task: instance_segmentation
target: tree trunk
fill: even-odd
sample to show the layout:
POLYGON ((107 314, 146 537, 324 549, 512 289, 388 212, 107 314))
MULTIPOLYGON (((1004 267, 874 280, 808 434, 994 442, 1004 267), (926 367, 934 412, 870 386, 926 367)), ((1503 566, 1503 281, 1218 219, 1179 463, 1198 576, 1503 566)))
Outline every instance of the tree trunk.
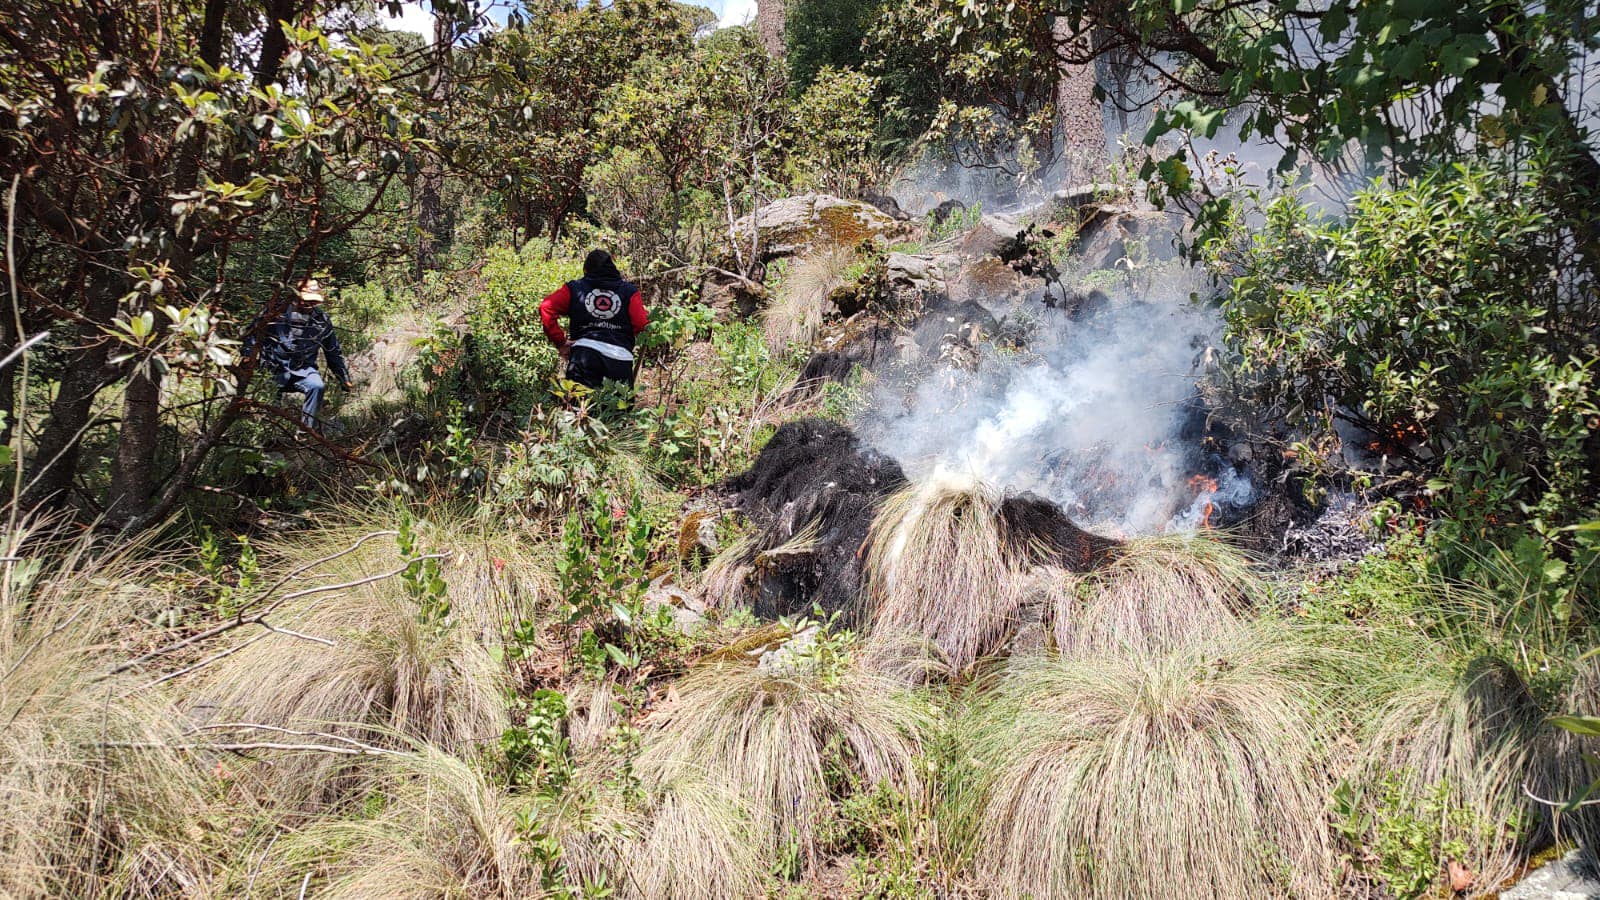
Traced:
POLYGON ((155 360, 146 357, 132 371, 126 385, 121 428, 105 515, 107 524, 119 527, 144 511, 152 494, 155 481, 154 465, 159 435, 161 386, 161 378, 154 372, 155 360))
MULTIPOLYGON (((418 235, 417 274, 438 268, 438 248, 448 237, 442 209, 442 192, 444 177, 444 163, 437 153, 429 153, 420 174, 420 190, 418 198, 418 235)), ((433 109, 442 112, 438 120, 443 121, 451 89, 451 59, 455 27, 447 8, 436 5, 434 19, 433 70, 430 76, 428 95, 433 109)))
MULTIPOLYGON (((1070 185, 1098 179, 1108 163, 1107 143, 1102 102, 1096 99, 1097 69, 1093 60, 1085 64, 1062 63, 1059 67, 1056 91, 1057 121, 1063 137, 1062 159, 1064 166, 1063 175, 1070 185)), ((1088 41, 1086 36, 1073 38, 1069 21, 1065 16, 1058 18, 1053 25, 1057 47, 1070 48, 1074 41, 1088 41)))
MULTIPOLYGON (((18 361, 0 370, 0 414, 5 418, 0 424, 0 445, 9 445, 15 424, 16 404, 16 375, 22 361, 18 361)), ((13 317, 4 311, 0 311, 0 347, 6 348, 2 352, 9 353, 20 341, 20 336, 16 335, 13 317)))
POLYGON ((107 362, 113 341, 101 329, 113 320, 122 291, 124 274, 105 268, 97 268, 90 276, 84 310, 86 320, 75 329, 72 346, 76 348, 70 355, 56 396, 37 443, 31 470, 25 480, 29 485, 23 496, 23 506, 33 508, 46 504, 59 505, 64 501, 78 467, 78 453, 81 440, 88 427, 94 399, 108 381, 107 362))

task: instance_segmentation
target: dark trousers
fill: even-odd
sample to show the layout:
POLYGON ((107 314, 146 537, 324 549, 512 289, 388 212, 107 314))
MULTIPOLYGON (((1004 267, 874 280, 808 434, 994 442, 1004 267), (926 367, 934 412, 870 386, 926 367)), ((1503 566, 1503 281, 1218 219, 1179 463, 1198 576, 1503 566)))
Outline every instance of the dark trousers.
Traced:
POLYGON ((308 429, 321 432, 318 415, 326 388, 324 380, 316 369, 303 369, 280 372, 274 377, 281 393, 301 393, 305 397, 302 409, 302 425, 308 429))
POLYGON ((634 383, 634 363, 627 361, 614 360, 588 347, 575 347, 570 352, 566 372, 569 380, 593 389, 599 389, 605 381, 625 383, 631 387, 634 383))

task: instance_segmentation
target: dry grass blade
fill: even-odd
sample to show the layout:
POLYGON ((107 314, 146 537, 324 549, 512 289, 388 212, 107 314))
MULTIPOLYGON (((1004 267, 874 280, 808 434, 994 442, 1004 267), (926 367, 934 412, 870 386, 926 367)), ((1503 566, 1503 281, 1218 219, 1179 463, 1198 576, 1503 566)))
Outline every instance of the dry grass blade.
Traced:
POLYGON ((766 876, 760 860, 760 847, 749 838, 750 815, 733 792, 700 779, 683 777, 664 782, 650 779, 635 782, 609 764, 597 762, 580 767, 558 797, 542 799, 537 806, 539 829, 560 845, 564 881, 570 886, 590 890, 606 887, 616 896, 641 900, 660 897, 706 898, 763 896, 766 876))
POLYGON ((219 863, 208 825, 215 790, 204 763, 180 752, 182 716, 155 691, 127 696, 134 683, 102 674, 122 655, 117 642, 162 599, 141 586, 155 580, 162 562, 136 547, 112 556, 98 556, 87 539, 33 558, 9 572, 11 601, 0 638, 0 895, 12 898, 116 896, 134 898, 200 895, 219 863))
POLYGON ((782 665, 763 667, 752 659, 707 663, 676 684, 678 702, 645 736, 645 748, 637 767, 648 778, 669 782, 688 777, 733 789, 755 815, 747 838, 769 863, 791 853, 809 868, 820 860, 817 827, 830 814, 829 770, 850 771, 867 785, 886 782, 912 796, 919 795, 923 784, 915 762, 933 723, 927 703, 888 678, 868 672, 834 643, 840 639, 822 634, 809 650, 794 650, 782 665))
POLYGON ((545 897, 543 862, 527 848, 523 823, 531 821, 532 800, 505 793, 467 762, 431 748, 388 762, 374 777, 388 801, 382 812, 371 818, 324 821, 280 845, 259 880, 265 896, 295 896, 303 884, 310 887, 309 896, 342 900, 431 900, 446 897, 480 900, 545 897))
POLYGON ((707 606, 717 609, 732 609, 748 604, 751 592, 751 583, 755 570, 751 562, 757 549, 756 539, 749 535, 741 535, 715 556, 707 567, 701 579, 702 593, 707 606))
POLYGON ((998 514, 1001 498, 996 490, 974 480, 939 476, 907 487, 886 501, 874 522, 865 568, 874 642, 880 635, 901 643, 909 636, 922 636, 932 643, 953 670, 962 671, 1003 644, 1013 631, 1029 584, 1029 565, 1023 548, 1008 548, 998 514))
POLYGON ((1363 760, 1350 777, 1360 808, 1374 813, 1372 818, 1407 816, 1439 824, 1438 843, 1461 845, 1467 858, 1456 860, 1473 874, 1473 893, 1492 892, 1517 869, 1521 843, 1538 819, 1538 812, 1521 791, 1535 764, 1535 745, 1544 715, 1518 672, 1499 660, 1484 656, 1463 667, 1423 651, 1413 658, 1378 710, 1367 733, 1363 760))
POLYGON ((1040 656, 1021 659, 973 707, 959 730, 971 757, 950 791, 949 822, 975 860, 978 877, 1001 897, 1143 899, 1202 896, 1224 900, 1328 896, 1332 858, 1327 827, 1325 758, 1315 714, 1317 696, 1302 674, 1294 647, 1252 630, 1229 629, 1211 641, 1163 654, 1040 656))
POLYGON ((1054 596, 1054 639, 1063 653, 1094 653, 1121 649, 1159 652, 1230 625, 1261 596, 1262 588, 1249 558, 1216 539, 1198 535, 1176 535, 1135 539, 1122 546, 1105 566, 1089 573, 1065 575, 1054 596))
MULTIPOLYGON (((218 721, 242 721, 286 728, 323 731, 382 746, 392 746, 395 734, 457 753, 498 737, 508 725, 504 699, 509 688, 508 673, 485 646, 487 619, 500 600, 472 592, 472 582, 456 578, 459 568, 445 569, 453 611, 445 623, 422 621, 416 602, 397 579, 373 582, 352 590, 315 596, 279 612, 284 627, 335 641, 332 647, 279 634, 255 641, 191 676, 192 705, 218 721)), ((336 774, 350 769, 352 761, 330 755, 301 755, 262 766, 263 778, 285 798, 311 801, 327 799, 350 786, 336 774)), ((322 575, 341 582, 394 565, 393 546, 343 558, 322 575)), ((277 546, 273 555, 291 559, 306 552, 304 547, 277 546)))
MULTIPOLYGON (((1600 851, 1600 806, 1595 803, 1600 794, 1590 790, 1600 779, 1600 738, 1579 735, 1553 725, 1545 725, 1537 743, 1534 769, 1529 778, 1529 790, 1539 797, 1563 804, 1581 797, 1586 805, 1565 813, 1546 804, 1538 804, 1551 839, 1576 842, 1593 853, 1600 851)), ((1590 656, 1579 661, 1571 683, 1554 705, 1558 715, 1600 716, 1600 657, 1590 656)))
POLYGON ((829 294, 845 283, 845 274, 857 257, 853 247, 833 245, 818 249, 794 261, 775 296, 763 315, 763 328, 769 348, 775 357, 786 354, 791 344, 810 345, 815 341, 827 310, 829 294))

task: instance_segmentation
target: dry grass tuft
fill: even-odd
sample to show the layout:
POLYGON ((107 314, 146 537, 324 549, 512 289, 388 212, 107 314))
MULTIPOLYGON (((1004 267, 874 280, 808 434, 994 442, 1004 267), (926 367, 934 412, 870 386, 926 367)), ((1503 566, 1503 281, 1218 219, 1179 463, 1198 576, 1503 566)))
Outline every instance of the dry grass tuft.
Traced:
POLYGON ((808 346, 815 342, 827 311, 829 295, 837 288, 844 285, 846 273, 857 258, 855 250, 847 245, 831 245, 819 248, 793 261, 780 289, 764 312, 762 323, 768 345, 774 357, 786 355, 792 343, 808 346))
POLYGON ((750 818, 734 793, 701 780, 681 778, 669 782, 635 781, 609 765, 590 764, 580 768, 558 798, 540 800, 538 810, 540 829, 560 845, 564 881, 573 886, 587 888, 606 887, 626 898, 691 897, 752 897, 762 895, 765 879, 758 845, 749 839, 750 818))
POLYGON ((1054 595, 1054 636, 1059 649, 1068 654, 1129 650, 1161 652, 1198 636, 1205 636, 1238 621, 1237 615, 1250 607, 1261 594, 1261 585, 1248 557, 1214 538, 1197 535, 1175 535, 1134 539, 1121 547, 1102 568, 1084 574, 1068 573, 1054 595))
POLYGON ((315 896, 339 900, 375 900, 452 897, 467 900, 518 900, 551 896, 612 896, 634 900, 659 897, 750 897, 762 894, 763 878, 736 804, 725 794, 688 780, 653 786, 630 781, 609 766, 581 766, 557 795, 513 793, 493 782, 469 762, 429 747, 419 752, 386 760, 373 783, 388 800, 376 816, 322 821, 284 844, 261 881, 289 897, 309 877, 315 896))
MULTIPOLYGON (((391 578, 342 591, 312 596, 274 618, 277 626, 333 642, 334 647, 286 634, 241 633, 235 640, 239 651, 198 672, 189 688, 192 708, 218 722, 242 722, 331 733, 390 747, 398 738, 425 742, 448 752, 468 753, 481 742, 496 740, 508 725, 505 698, 510 687, 508 673, 486 646, 505 621, 494 612, 525 600, 502 595, 489 576, 468 577, 465 566, 446 566, 443 575, 449 587, 451 615, 444 623, 426 622, 400 579, 391 578)), ((339 774, 351 767, 348 758, 308 754, 273 761, 260 772, 280 795, 290 800, 327 801, 350 786, 339 774)), ((380 539, 316 572, 330 585, 392 571, 404 563, 392 543, 380 539)), ((272 547, 274 557, 305 562, 347 545, 342 528, 272 547)))
MULTIPOLYGON (((1514 873, 1519 861, 1519 844, 1539 817, 1521 792, 1535 762, 1535 744, 1543 713, 1519 673, 1498 659, 1483 657, 1462 666, 1419 647, 1407 666, 1393 674, 1400 682, 1391 686, 1365 734, 1363 759, 1349 778, 1356 808, 1367 813, 1369 823, 1408 817, 1437 826, 1439 844, 1460 844, 1466 858, 1455 860, 1473 874, 1473 893, 1493 890, 1514 873)), ((1376 836, 1369 834, 1362 843, 1371 847, 1376 836)))
POLYGON ((999 896, 1043 898, 1243 898, 1328 896, 1332 861, 1326 817, 1325 753, 1315 712, 1319 697, 1295 646, 1255 629, 1231 628, 1210 640, 1158 654, 1044 655, 1014 659, 1008 671, 975 701, 958 730, 970 757, 950 789, 949 824, 975 862, 978 878, 999 896))
POLYGON ((262 881, 270 896, 293 896, 306 884, 315 890, 306 896, 343 900, 428 900, 445 897, 480 900, 545 897, 552 893, 545 888, 545 862, 529 850, 526 824, 534 821, 532 799, 506 794, 466 761, 428 747, 413 755, 389 758, 374 777, 374 786, 381 789, 387 803, 375 817, 326 820, 283 843, 262 881))
POLYGON ((873 644, 882 636, 902 643, 908 635, 925 637, 954 671, 965 671, 979 658, 998 649, 1013 632, 1030 583, 1028 562, 1024 553, 1007 547, 999 515, 1001 498, 997 490, 973 479, 942 476, 911 485, 885 501, 873 524, 865 569, 873 644))
MULTIPOLYGON (((1531 780, 1533 792, 1541 798, 1563 804, 1581 796, 1600 779, 1600 738, 1578 735, 1553 725, 1542 727, 1537 745, 1535 767, 1531 780)), ((1595 854, 1600 853, 1600 806, 1594 803, 1600 795, 1588 795, 1589 804, 1566 814, 1545 805, 1540 810, 1552 839, 1575 842, 1595 854)), ((1572 682, 1555 703, 1556 715, 1600 716, 1600 658, 1588 657, 1578 661, 1572 682)))
POLYGON ((10 898, 117 896, 135 898, 203 895, 217 861, 208 825, 214 785, 206 774, 207 762, 179 749, 188 741, 181 717, 158 691, 140 689, 144 678, 106 676, 111 667, 132 655, 118 645, 151 610, 141 585, 154 581, 161 561, 145 558, 138 547, 112 557, 97 556, 86 538, 59 554, 47 553, 0 571, 7 588, 0 631, 0 895, 10 898))
POLYGON ((638 770, 647 778, 669 783, 682 779, 700 779, 731 790, 747 804, 753 817, 746 839, 769 867, 780 859, 794 859, 809 872, 821 861, 818 829, 831 814, 832 780, 848 773, 867 785, 887 783, 911 796, 920 796, 924 784, 916 761, 933 726, 933 713, 925 701, 890 679, 870 672, 854 660, 842 637, 811 632, 814 644, 804 631, 783 649, 785 663, 764 668, 751 656, 710 662, 687 674, 675 687, 676 698, 646 733, 638 770))

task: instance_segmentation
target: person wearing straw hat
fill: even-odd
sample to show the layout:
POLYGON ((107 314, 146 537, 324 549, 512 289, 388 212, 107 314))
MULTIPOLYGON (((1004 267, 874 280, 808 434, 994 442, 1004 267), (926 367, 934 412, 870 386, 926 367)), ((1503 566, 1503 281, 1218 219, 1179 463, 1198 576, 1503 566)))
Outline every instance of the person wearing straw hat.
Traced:
MULTIPOLYGON (((318 415, 327 386, 317 366, 319 353, 325 356, 329 367, 344 391, 352 388, 345 358, 330 318, 322 306, 324 299, 319 282, 313 277, 300 282, 292 306, 265 330, 262 351, 262 360, 282 393, 299 393, 303 395, 302 424, 306 429, 321 432, 318 415)), ((244 346, 247 354, 253 349, 254 338, 244 346)))

